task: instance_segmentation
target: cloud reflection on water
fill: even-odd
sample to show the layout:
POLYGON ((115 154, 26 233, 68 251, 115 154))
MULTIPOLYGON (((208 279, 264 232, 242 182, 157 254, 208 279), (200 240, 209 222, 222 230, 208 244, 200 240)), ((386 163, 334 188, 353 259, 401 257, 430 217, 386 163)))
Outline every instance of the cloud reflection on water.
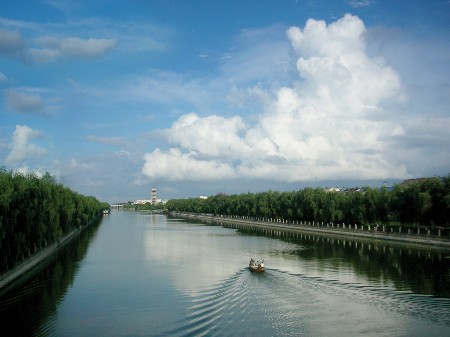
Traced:
POLYGON ((172 224, 174 231, 167 225, 156 230, 153 228, 145 232, 143 240, 145 248, 146 259, 162 263, 161 268, 167 268, 163 273, 172 279, 173 284, 178 290, 187 295, 196 295, 200 291, 207 288, 232 275, 246 266, 250 255, 243 255, 239 249, 229 249, 230 245, 236 245, 236 232, 219 227, 209 227, 205 230, 200 226, 185 227, 181 228, 176 224, 172 224), (234 238, 225 244, 224 240, 234 237, 234 238))

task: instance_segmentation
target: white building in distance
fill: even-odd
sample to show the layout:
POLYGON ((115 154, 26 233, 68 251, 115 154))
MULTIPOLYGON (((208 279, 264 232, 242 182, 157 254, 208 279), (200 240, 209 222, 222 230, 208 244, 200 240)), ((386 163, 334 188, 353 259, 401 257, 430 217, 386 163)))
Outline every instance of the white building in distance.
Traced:
POLYGON ((137 200, 132 203, 135 205, 140 205, 150 203, 153 201, 151 200, 147 200, 141 199, 143 200, 137 200))
POLYGON ((157 190, 154 186, 151 190, 151 199, 140 199, 133 202, 134 205, 141 205, 149 203, 153 205, 161 204, 161 203, 165 204, 165 203, 162 199, 158 199, 157 196, 157 190))

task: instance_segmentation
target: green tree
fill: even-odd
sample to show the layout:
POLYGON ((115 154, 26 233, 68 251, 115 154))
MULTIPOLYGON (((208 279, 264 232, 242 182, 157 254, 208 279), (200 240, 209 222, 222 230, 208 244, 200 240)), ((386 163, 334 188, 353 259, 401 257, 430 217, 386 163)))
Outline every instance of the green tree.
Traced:
POLYGON ((40 178, 34 173, 24 174, 9 172, 4 168, 0 168, 0 175, 0 217, 0 271, 8 269, 45 246, 58 240, 65 234, 78 225, 84 225, 100 214, 101 210, 110 206, 92 197, 84 197, 61 185, 56 184, 55 180, 48 174, 40 178))

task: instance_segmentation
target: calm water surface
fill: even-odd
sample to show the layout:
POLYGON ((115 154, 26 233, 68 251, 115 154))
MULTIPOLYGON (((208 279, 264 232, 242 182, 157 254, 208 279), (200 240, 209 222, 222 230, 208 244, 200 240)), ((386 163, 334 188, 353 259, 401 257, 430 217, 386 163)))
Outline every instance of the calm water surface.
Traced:
POLYGON ((264 235, 144 213, 116 211, 104 218, 100 225, 91 227, 44 269, 27 282, 0 297, 0 327, 2 335, 73 336, 299 336, 450 336, 450 253, 412 249, 404 246, 388 246, 379 243, 355 242, 309 236, 297 237, 271 237, 264 235), (246 268, 250 257, 265 257, 266 273, 253 274, 246 268))

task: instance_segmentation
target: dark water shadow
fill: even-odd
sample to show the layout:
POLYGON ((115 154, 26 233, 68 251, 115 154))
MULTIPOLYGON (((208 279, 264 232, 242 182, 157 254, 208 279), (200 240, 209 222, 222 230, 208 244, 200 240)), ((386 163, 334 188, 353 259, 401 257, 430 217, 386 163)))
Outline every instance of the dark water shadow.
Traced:
MULTIPOLYGON (((50 317, 56 313, 57 306, 63 298, 76 277, 79 267, 79 263, 83 260, 87 253, 90 244, 95 237, 102 221, 100 219, 83 230, 78 237, 69 243, 56 254, 51 257, 25 275, 8 289, 8 291, 0 296, 0 325, 3 336, 34 336, 39 329, 50 317)), ((45 336, 46 332, 45 330, 40 333, 45 336)))

